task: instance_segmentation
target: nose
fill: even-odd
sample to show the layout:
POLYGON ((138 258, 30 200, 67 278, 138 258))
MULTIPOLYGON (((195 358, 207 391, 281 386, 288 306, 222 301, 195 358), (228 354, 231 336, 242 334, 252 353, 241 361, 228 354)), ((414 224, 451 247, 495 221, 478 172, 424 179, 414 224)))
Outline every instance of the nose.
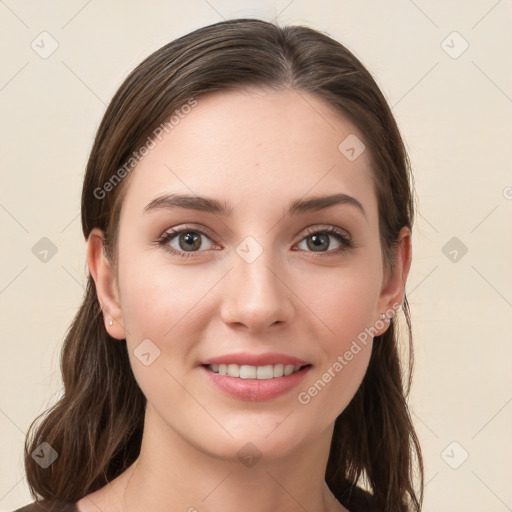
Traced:
POLYGON ((227 324, 242 326, 250 332, 258 332, 270 327, 282 325, 290 323, 294 312, 292 300, 293 294, 289 276, 287 277, 281 266, 276 265, 275 260, 270 256, 272 251, 268 250, 259 255, 254 261, 247 260, 237 254, 233 258, 234 264, 232 269, 226 277, 227 279, 221 311, 221 318, 227 324))

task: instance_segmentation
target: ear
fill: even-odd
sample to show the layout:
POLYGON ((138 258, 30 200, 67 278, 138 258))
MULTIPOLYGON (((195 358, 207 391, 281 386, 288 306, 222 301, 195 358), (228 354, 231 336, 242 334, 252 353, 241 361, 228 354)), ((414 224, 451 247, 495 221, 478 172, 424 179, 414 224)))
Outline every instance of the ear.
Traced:
MULTIPOLYGON (((393 317, 399 307, 397 306, 402 304, 404 295, 406 281, 409 273, 412 259, 412 238, 410 229, 404 226, 399 233, 397 243, 394 250, 395 258, 395 263, 393 268, 388 269, 384 276, 382 287, 378 302, 378 308, 377 315, 386 314, 389 319, 390 313, 393 317)), ((389 322, 384 322, 385 326, 378 335, 383 334, 387 329, 389 322)))
POLYGON ((90 273, 94 280, 98 297, 103 314, 106 330, 111 337, 123 340, 126 336, 122 321, 122 312, 119 299, 119 294, 116 276, 104 252, 104 236, 102 231, 98 228, 94 228, 89 235, 87 242, 87 261, 90 273))

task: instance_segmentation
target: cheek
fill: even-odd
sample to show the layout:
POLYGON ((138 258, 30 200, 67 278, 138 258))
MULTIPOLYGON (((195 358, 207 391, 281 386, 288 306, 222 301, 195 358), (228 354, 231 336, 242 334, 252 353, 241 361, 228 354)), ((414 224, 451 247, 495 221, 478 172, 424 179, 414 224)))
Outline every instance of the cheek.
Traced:
POLYGON ((127 337, 134 341, 141 337, 151 337, 163 341, 174 336, 178 332, 190 325, 191 318, 195 309, 200 308, 201 299, 207 290, 213 286, 215 281, 214 277, 206 273, 200 278, 192 265, 173 265, 161 257, 157 259, 140 253, 138 257, 126 256, 119 266, 123 318, 128 332, 127 337))
POLYGON ((194 273, 193 266, 174 266, 168 263, 156 262, 149 257, 144 261, 143 255, 137 257, 127 256, 119 266, 122 313, 125 327, 127 344, 131 366, 138 385, 151 403, 160 404, 163 411, 168 404, 169 396, 178 396, 183 393, 179 385, 190 363, 190 351, 194 344, 194 333, 202 329, 201 299, 214 284, 213 276, 205 276, 204 280, 194 273))
POLYGON ((323 338, 334 347, 342 348, 347 341, 375 322, 375 309, 378 301, 379 291, 379 276, 369 266, 361 265, 355 265, 337 269, 333 269, 329 272, 316 272, 316 275, 310 275, 307 282, 301 286, 300 296, 302 301, 316 316, 325 327, 325 334, 323 338))
POLYGON ((317 280, 317 287, 304 288, 305 303, 310 304, 312 309, 320 320, 319 324, 324 327, 317 332, 316 339, 322 355, 317 367, 301 388, 298 397, 299 403, 310 408, 311 418, 323 417, 322 422, 333 421, 345 408, 354 396, 362 381, 366 372, 371 355, 372 345, 371 327, 375 324, 375 307, 378 296, 378 281, 368 267, 350 267, 332 275, 328 283, 317 280))

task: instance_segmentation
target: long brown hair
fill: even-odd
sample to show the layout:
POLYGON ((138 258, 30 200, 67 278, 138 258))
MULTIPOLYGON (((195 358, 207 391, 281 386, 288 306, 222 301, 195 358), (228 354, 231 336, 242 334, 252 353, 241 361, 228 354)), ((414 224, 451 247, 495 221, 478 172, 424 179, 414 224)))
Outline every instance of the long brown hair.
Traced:
MULTIPOLYGON (((105 250, 115 267, 120 209, 139 150, 156 138, 159 126, 169 126, 169 119, 185 105, 207 93, 236 88, 259 87, 277 90, 290 87, 297 91, 316 94, 356 125, 364 135, 371 159, 379 214, 379 226, 384 264, 387 269, 393 266, 393 252, 401 227, 412 227, 414 208, 413 187, 408 156, 391 110, 371 75, 349 50, 326 34, 303 26, 284 26, 254 19, 233 19, 198 29, 165 45, 145 59, 124 81, 108 106, 96 135, 87 165, 83 186, 81 218, 85 239, 96 226, 105 234, 105 250)), ((56 404, 31 423, 25 442, 25 468, 30 491, 36 500, 75 502, 112 481, 135 461, 140 451, 146 399, 132 374, 125 341, 111 339, 105 328, 93 278, 89 275, 84 299, 66 335, 61 355, 64 394, 56 404), (44 441, 58 453, 58 458, 46 469, 37 464, 31 453, 44 441)), ((389 512, 421 510, 423 495, 423 465, 420 447, 406 403, 411 383, 413 359, 410 313, 406 297, 403 304, 408 334, 408 378, 404 377, 399 358, 396 317, 382 336, 376 338, 366 375, 351 402, 336 420, 325 479, 333 493, 343 505, 356 485, 365 483, 378 510, 389 512), (414 482, 417 476, 419 480, 418 491, 414 482)))

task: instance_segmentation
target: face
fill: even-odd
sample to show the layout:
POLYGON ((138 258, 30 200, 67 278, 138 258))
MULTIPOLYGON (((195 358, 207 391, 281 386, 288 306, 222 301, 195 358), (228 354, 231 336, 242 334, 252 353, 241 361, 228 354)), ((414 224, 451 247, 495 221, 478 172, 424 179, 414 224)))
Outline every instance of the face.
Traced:
POLYGON ((388 327, 378 318, 395 300, 386 284, 379 238, 377 202, 366 150, 354 161, 337 148, 350 135, 364 141, 364 135, 315 95, 293 92, 252 92, 221 92, 198 98, 198 104, 152 149, 132 172, 121 212, 118 245, 118 265, 112 298, 100 287, 101 301, 114 316, 114 326, 106 326, 112 336, 126 339, 134 375, 148 402, 148 411, 188 445, 220 458, 234 458, 245 443, 250 442, 267 458, 283 456, 326 434, 357 391, 367 368, 373 343, 368 328, 381 333, 388 327), (307 208, 309 199, 337 195, 340 200, 325 207, 307 208), (187 195, 196 200, 182 201, 180 207, 161 197, 187 195), (289 209, 300 200, 307 206, 289 209), (204 208, 213 204, 225 209, 204 208))

